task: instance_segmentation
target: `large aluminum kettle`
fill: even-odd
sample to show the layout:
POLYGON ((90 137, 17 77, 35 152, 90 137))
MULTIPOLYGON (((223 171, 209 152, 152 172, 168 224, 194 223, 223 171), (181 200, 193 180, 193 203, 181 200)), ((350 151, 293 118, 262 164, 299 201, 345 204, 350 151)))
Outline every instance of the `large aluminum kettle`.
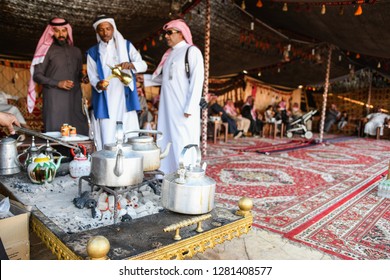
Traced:
POLYGON ((162 153, 161 150, 154 141, 154 138, 145 134, 158 134, 162 135, 161 131, 151 130, 139 130, 137 131, 129 131, 124 134, 131 133, 135 133, 144 134, 139 136, 128 138, 127 143, 131 144, 134 151, 138 154, 143 155, 143 171, 152 171, 156 170, 160 168, 160 160, 164 158, 168 155, 171 144, 170 141, 162 153))
POLYGON ((124 135, 123 130, 123 122, 117 122, 116 135, 117 143, 105 144, 103 149, 92 154, 91 157, 91 179, 94 184, 103 186, 114 187, 122 187, 139 184, 143 181, 143 157, 133 151, 131 144, 123 144, 124 135))
MULTIPOLYGON (((19 173, 21 170, 20 165, 17 159, 18 154, 17 150, 17 146, 21 145, 23 143, 11 137, 6 137, 1 139, 0 140, 0 175, 9 175, 19 173)), ((17 138, 20 139, 20 136, 17 138)))
POLYGON ((202 167, 200 166, 201 158, 199 146, 191 144, 184 147, 179 160, 179 171, 164 176, 161 194, 162 206, 172 211, 184 214, 193 214, 198 215, 207 213, 213 210, 214 206, 214 201, 216 182, 211 178, 205 176, 206 164, 204 163, 202 167), (197 152, 197 159, 195 165, 184 166, 184 155, 189 148, 195 148, 197 152))

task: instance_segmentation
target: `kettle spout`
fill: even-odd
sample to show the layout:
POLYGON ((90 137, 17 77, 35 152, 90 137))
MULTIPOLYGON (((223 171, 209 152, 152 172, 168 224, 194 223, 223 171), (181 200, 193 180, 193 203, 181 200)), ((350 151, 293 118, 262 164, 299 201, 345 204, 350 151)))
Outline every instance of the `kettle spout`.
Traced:
POLYGON ((160 154, 160 159, 161 159, 165 158, 168 154, 172 143, 170 142, 169 141, 164 151, 162 151, 164 152, 160 154))

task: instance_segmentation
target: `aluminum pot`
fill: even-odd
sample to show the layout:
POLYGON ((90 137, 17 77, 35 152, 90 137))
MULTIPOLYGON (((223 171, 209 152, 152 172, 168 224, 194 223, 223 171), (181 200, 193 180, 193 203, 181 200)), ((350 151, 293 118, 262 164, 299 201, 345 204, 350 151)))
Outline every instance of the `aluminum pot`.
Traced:
POLYGON ((17 146, 21 145, 22 143, 10 137, 6 137, 2 139, 0 139, 0 175, 9 175, 18 173, 21 171, 21 167, 18 160, 17 159, 18 154, 17 150, 17 146))
POLYGON ((112 187, 122 187, 134 185, 142 183, 144 174, 143 173, 143 157, 133 151, 131 144, 123 144, 124 135, 122 128, 122 123, 118 121, 116 135, 117 143, 105 144, 103 149, 92 154, 91 157, 91 174, 90 174, 92 182, 97 185, 112 187))
POLYGON ((193 144, 185 146, 179 158, 179 171, 164 176, 161 193, 162 205, 166 208, 177 213, 198 215, 208 213, 214 209, 214 201, 216 182, 211 178, 205 176, 206 165, 204 164, 200 167, 201 156, 200 155, 200 151, 197 145, 191 145, 193 144), (185 167, 183 163, 184 154, 191 146, 197 149, 197 160, 194 166, 190 165, 185 167))
MULTIPOLYGON (((135 153, 139 154, 143 156, 143 171, 152 171, 156 170, 160 168, 160 161, 168 155, 171 144, 170 142, 162 153, 161 150, 154 141, 154 139, 152 136, 144 135, 128 138, 127 143, 131 144, 135 153)), ((154 130, 141 130, 137 131, 126 132, 125 134, 130 133, 155 134, 162 134, 161 132, 154 130)))

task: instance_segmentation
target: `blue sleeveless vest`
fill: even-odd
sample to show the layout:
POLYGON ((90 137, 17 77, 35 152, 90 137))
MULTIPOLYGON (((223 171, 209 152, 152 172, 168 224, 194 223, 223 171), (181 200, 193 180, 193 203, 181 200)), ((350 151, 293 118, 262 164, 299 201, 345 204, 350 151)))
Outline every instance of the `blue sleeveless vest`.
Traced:
MULTIPOLYGON (((94 115, 96 119, 100 119, 109 118, 107 99, 107 95, 106 91, 98 92, 92 85, 92 106, 94 111, 94 115)), ((133 79, 134 88, 132 92, 128 86, 124 86, 124 90, 126 106, 127 111, 141 110, 138 95, 136 84, 136 79, 133 73, 131 72, 133 79)), ((102 64, 100 58, 99 48, 99 44, 97 44, 90 48, 87 52, 96 63, 99 78, 102 80, 104 79, 102 64)), ((129 54, 130 42, 126 40, 127 50, 129 54)), ((130 56, 129 60, 130 62, 130 56)))

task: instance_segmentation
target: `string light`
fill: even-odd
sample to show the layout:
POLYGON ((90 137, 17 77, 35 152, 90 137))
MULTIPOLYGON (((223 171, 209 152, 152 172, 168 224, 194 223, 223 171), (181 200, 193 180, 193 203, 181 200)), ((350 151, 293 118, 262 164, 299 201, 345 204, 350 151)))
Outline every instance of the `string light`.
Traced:
POLYGON ((340 16, 344 15, 344 6, 340 6, 339 13, 340 16))
POLYGON ((259 8, 261 8, 263 5, 262 1, 260 0, 258 0, 256 6, 259 8))
POLYGON ((361 4, 359 4, 357 9, 354 14, 356 16, 360 16, 362 13, 362 9, 361 4))
POLYGON ((262 74, 260 70, 257 75, 260 77, 262 74))
POLYGON ((381 68, 381 64, 382 63, 378 62, 377 68, 381 68))
POLYGON ((244 11, 246 8, 245 0, 243 0, 241 4, 241 7, 244 11))
POLYGON ((254 22, 252 21, 250 25, 250 29, 253 30, 254 30, 254 22))
POLYGON ((288 6, 286 2, 285 2, 283 6, 282 11, 287 12, 288 10, 288 6))
POLYGON ((325 4, 322 4, 321 10, 321 14, 324 15, 326 12, 326 8, 325 4))
POLYGON ((339 62, 340 61, 342 60, 342 56, 340 54, 338 57, 339 62))

